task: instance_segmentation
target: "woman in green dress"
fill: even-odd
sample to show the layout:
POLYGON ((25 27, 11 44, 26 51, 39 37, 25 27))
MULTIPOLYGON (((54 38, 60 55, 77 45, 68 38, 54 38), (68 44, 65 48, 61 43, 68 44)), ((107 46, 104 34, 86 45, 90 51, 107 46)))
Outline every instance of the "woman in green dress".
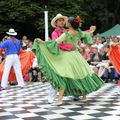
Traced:
POLYGON ((88 94, 99 89, 104 83, 93 70, 92 70, 87 62, 78 51, 77 48, 78 41, 82 38, 84 38, 84 42, 85 42, 87 46, 91 46, 93 44, 92 39, 89 33, 88 32, 84 32, 79 29, 80 20, 79 18, 69 17, 66 23, 66 25, 69 29, 69 31, 67 32, 65 31, 56 41, 54 40, 45 42, 38 38, 34 41, 33 47, 33 51, 34 51, 37 57, 39 66, 43 73, 44 74, 46 75, 47 79, 53 87, 55 89, 59 92, 58 101, 57 99, 56 105, 61 105, 63 96, 79 96, 83 95, 83 96, 88 94), (64 50, 60 49, 59 45, 57 44, 61 43, 61 42, 65 44, 63 46, 64 50), (72 44, 72 48, 71 46, 72 44))

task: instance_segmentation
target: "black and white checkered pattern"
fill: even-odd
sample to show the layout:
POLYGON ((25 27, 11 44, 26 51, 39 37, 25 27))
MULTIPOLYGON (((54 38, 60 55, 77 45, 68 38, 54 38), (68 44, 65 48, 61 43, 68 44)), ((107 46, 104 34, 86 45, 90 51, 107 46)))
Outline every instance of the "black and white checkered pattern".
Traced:
POLYGON ((70 97, 64 97, 63 104, 64 105, 58 106, 54 106, 50 104, 47 103, 47 99, 49 84, 47 83, 40 83, 36 82, 38 83, 32 83, 28 85, 24 88, 23 89, 16 87, 11 87, 10 89, 6 90, 0 91, 0 120, 120 120, 120 95, 118 95, 117 90, 118 90, 117 85, 111 83, 107 83, 100 89, 96 92, 89 94, 86 101, 84 100, 75 101, 70 97))

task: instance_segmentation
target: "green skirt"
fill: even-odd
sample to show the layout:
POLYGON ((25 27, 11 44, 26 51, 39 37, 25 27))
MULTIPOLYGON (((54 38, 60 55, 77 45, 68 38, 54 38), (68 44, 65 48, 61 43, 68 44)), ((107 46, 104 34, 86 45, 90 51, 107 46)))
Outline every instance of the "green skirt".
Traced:
POLYGON ((39 42, 35 40, 32 48, 36 55, 38 62, 39 67, 43 73, 47 78, 48 82, 49 81, 53 88, 57 90, 64 89, 65 91, 64 95, 67 96, 72 95, 76 96, 85 95, 97 90, 104 84, 103 80, 100 78, 99 78, 97 74, 93 72, 89 65, 79 52, 77 50, 73 51, 62 51, 57 47, 57 43, 54 42, 49 44, 50 43, 40 44, 39 42))

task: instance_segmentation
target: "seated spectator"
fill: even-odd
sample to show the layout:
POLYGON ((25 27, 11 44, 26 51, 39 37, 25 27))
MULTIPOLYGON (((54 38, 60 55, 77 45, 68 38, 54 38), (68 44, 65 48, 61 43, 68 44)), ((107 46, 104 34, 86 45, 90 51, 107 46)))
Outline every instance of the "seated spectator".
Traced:
POLYGON ((97 47, 98 48, 98 52, 103 46, 101 39, 100 40, 98 36, 95 41, 95 45, 94 43, 93 47, 97 47))
POLYGON ((102 58, 102 56, 99 52, 97 47, 94 47, 91 54, 89 63, 94 71, 97 73, 98 73, 99 69, 99 67, 97 66, 100 62, 101 64, 102 58))
POLYGON ((85 49, 84 47, 81 47, 78 49, 82 56, 88 61, 90 60, 90 58, 89 49, 85 49))
POLYGON ((103 44, 105 41, 105 37, 101 37, 101 43, 103 44))
POLYGON ((106 38, 106 40, 103 44, 104 46, 108 46, 112 44, 113 43, 111 39, 110 38, 106 38))
POLYGON ((41 83, 42 79, 42 74, 38 66, 37 60, 36 56, 33 63, 31 70, 30 68, 28 75, 29 73, 30 82, 33 82, 40 81, 41 83))
POLYGON ((106 84, 107 82, 115 80, 116 84, 119 79, 119 75, 111 63, 107 62, 104 64, 103 65, 100 69, 98 73, 99 77, 101 77, 105 80, 106 84))
POLYGON ((101 55, 101 59, 104 60, 109 60, 108 55, 109 49, 109 45, 105 45, 107 46, 104 46, 100 49, 99 54, 101 55))

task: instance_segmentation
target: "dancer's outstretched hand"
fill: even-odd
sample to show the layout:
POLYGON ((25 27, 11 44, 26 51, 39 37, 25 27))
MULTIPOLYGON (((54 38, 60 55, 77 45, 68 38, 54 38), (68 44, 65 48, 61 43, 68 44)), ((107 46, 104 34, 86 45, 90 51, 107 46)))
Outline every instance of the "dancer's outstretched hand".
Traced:
POLYGON ((96 26, 92 26, 91 25, 90 30, 94 30, 95 31, 96 30, 96 26))
POLYGON ((96 30, 96 26, 91 26, 90 29, 90 33, 92 33, 96 30))

